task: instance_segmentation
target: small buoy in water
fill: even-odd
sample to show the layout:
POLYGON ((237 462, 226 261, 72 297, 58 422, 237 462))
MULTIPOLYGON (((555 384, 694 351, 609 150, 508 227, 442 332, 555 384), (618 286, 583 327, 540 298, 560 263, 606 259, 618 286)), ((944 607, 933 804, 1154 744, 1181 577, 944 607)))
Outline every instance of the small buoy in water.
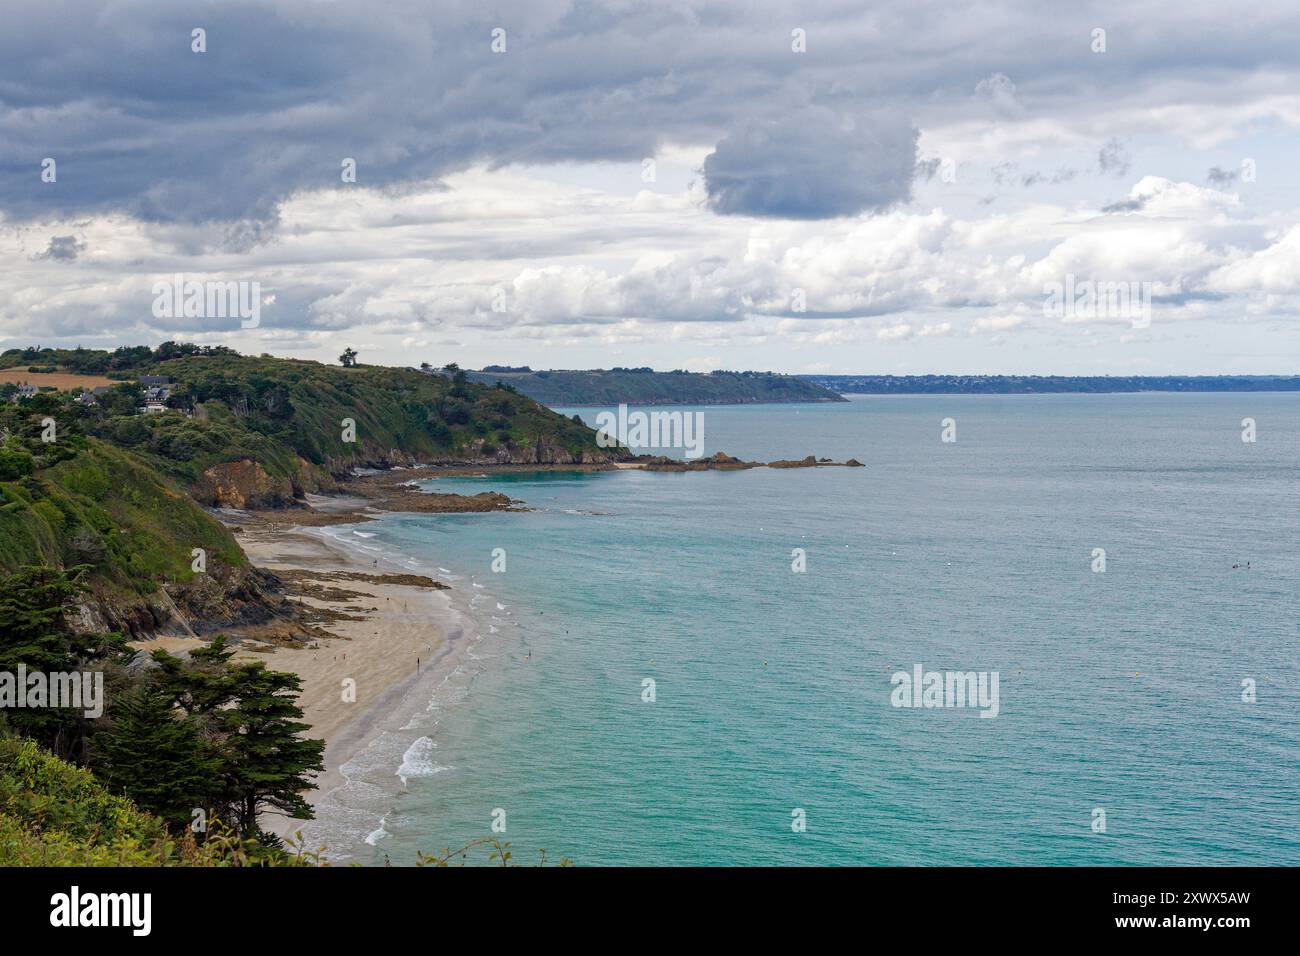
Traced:
POLYGON ((764 660, 763 662, 763 666, 766 667, 768 666, 768 661, 764 660))

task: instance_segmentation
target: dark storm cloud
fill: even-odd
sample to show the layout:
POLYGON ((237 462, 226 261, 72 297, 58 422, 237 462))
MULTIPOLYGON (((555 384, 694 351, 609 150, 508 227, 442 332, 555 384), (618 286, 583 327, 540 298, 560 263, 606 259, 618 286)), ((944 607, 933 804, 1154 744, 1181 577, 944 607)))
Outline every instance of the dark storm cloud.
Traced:
MULTIPOLYGON (((1037 4, 1007 0, 985 4, 977 17, 955 5, 915 0, 893 4, 709 2, 666 5, 637 2, 389 2, 378 4, 308 0, 176 3, 159 0, 42 0, 6 17, 0 36, 0 210, 23 219, 119 209, 150 220, 274 222, 276 204, 297 190, 340 187, 340 162, 356 158, 360 186, 391 186, 432 180, 468 165, 642 159, 663 143, 718 144, 713 195, 718 209, 808 215, 874 206, 907 191, 900 175, 903 124, 840 136, 835 125, 809 124, 808 138, 826 151, 758 137, 770 166, 747 162, 735 144, 824 109, 837 117, 887 109, 916 123, 966 118, 968 109, 1006 101, 1029 116, 1068 119, 1082 107, 1105 110, 1158 85, 1169 101, 1202 102, 1242 95, 1241 76, 1289 78, 1295 71, 1296 24, 1283 7, 1261 6, 1233 22, 1194 2, 1181 5, 1177 19, 1129 5, 1078 3, 1068 18, 1038 16, 1037 4), (1113 51, 1100 58, 1088 51, 1089 29, 1104 21, 1113 51), (207 53, 191 53, 191 29, 206 29, 207 53), (792 51, 790 33, 796 27, 807 31, 807 53, 792 51), (41 182, 41 160, 57 161, 57 182, 41 182), (866 184, 857 188, 846 179, 849 164, 860 163, 866 184), (491 52, 491 31, 506 29, 506 53, 491 52)), ((257 225, 232 230, 232 245, 257 241, 257 225)))
POLYGON ((725 137, 704 163, 705 183, 712 208, 719 213, 803 219, 819 219, 881 210, 909 198, 915 168, 918 132, 906 121, 896 117, 842 118, 825 111, 816 111, 778 122, 748 126, 725 137))

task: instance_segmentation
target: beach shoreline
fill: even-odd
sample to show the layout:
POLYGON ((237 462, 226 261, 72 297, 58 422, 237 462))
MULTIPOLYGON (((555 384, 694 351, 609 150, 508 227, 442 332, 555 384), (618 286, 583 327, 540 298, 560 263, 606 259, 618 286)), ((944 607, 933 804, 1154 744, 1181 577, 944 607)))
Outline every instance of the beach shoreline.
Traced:
MULTIPOLYGON (((293 572, 299 581, 331 588, 323 598, 297 592, 292 598, 310 608, 326 608, 345 616, 319 626, 330 634, 302 647, 240 645, 238 659, 263 661, 270 669, 294 672, 303 681, 299 702, 311 737, 325 740, 324 772, 315 778, 317 788, 304 796, 315 808, 349 784, 346 768, 377 736, 402 729, 458 664, 473 625, 467 608, 459 606, 461 595, 445 585, 435 588, 407 583, 381 583, 353 578, 338 581, 337 574, 384 578, 411 572, 385 556, 347 547, 320 527, 239 530, 237 540, 254 565, 278 574, 293 572), (356 595, 344 599, 337 589, 356 595)), ((311 822, 267 813, 262 826, 283 838, 309 826, 311 822)))

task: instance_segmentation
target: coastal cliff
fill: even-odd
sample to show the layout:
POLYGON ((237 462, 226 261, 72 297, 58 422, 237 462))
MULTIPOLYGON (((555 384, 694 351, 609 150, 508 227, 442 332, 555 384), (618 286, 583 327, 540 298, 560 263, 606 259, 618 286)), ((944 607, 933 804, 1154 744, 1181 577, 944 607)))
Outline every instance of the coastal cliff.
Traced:
POLYGON ((361 498, 366 509, 467 512, 516 508, 506 495, 430 495, 402 486, 404 470, 419 466, 602 466, 631 456, 625 449, 600 449, 594 431, 510 390, 390 368, 337 366, 169 345, 158 349, 122 349, 114 353, 41 351, 41 363, 73 372, 92 359, 122 382, 80 395, 76 391, 39 393, 0 404, 0 573, 35 564, 79 571, 86 586, 70 616, 80 630, 115 630, 136 636, 201 634, 235 626, 296 627, 295 616, 277 576, 253 569, 230 531, 208 508, 277 515, 305 524, 367 518, 316 512, 307 505, 308 496, 344 492, 361 498), (365 474, 396 475, 400 480, 368 483, 365 474), (149 383, 152 407, 142 407, 145 383, 149 383))

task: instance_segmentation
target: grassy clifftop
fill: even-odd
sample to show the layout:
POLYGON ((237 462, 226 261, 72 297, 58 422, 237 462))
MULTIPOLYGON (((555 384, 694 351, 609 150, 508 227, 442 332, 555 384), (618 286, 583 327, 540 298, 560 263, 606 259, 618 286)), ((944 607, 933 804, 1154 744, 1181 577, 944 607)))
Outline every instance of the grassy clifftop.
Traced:
MULTIPOLYGON (((33 455, 29 473, 16 476, 11 468, 0 483, 0 572, 11 572, 31 564, 63 569, 86 565, 88 587, 77 610, 87 628, 149 634, 164 625, 179 626, 179 615, 196 622, 208 617, 213 625, 241 617, 261 601, 256 575, 229 530, 200 507, 184 490, 138 457, 93 438, 70 434, 63 437, 59 460, 45 466, 45 458, 33 455), (195 548, 204 553, 204 574, 194 572, 195 548)), ((5 444, 11 458, 21 442, 12 433, 5 444)))
POLYGON ((518 464, 600 462, 623 454, 597 447, 595 431, 556 414, 511 388, 471 384, 465 376, 443 377, 405 369, 374 366, 340 367, 302 360, 241 356, 225 349, 201 350, 169 343, 157 349, 124 348, 112 353, 83 350, 11 350, 0 356, 0 366, 28 362, 30 367, 105 374, 124 380, 98 396, 95 405, 70 409, 76 429, 129 453, 180 483, 204 504, 269 506, 286 505, 306 492, 329 489, 334 478, 355 468, 428 463, 518 464), (147 392, 136 380, 145 375, 170 379, 169 392, 149 414, 140 414, 147 392))
MULTIPOLYGON (((330 489, 333 479, 354 468, 429 463, 570 463, 606 460, 612 453, 597 446, 593 430, 552 412, 518 392, 401 369, 375 366, 337 367, 307 361, 219 354, 151 361, 137 367, 141 374, 165 376, 173 380, 166 410, 144 416, 105 400, 82 417, 88 432, 132 452, 181 483, 205 504, 273 506, 286 504, 308 492, 330 489)), ((133 387, 124 384, 113 391, 127 392, 133 387)))
POLYGON ((247 563, 230 533, 163 477, 132 455, 90 438, 78 454, 17 481, 0 482, 0 568, 11 570, 22 564, 45 564, 58 567, 87 563, 99 569, 101 577, 126 590, 139 590, 142 583, 161 579, 184 580, 191 576, 191 548, 201 548, 230 564, 243 567, 247 563), (171 541, 190 545, 182 550, 170 545, 171 541))
POLYGON ((393 460, 456 461, 513 456, 526 461, 536 451, 549 449, 551 454, 566 453, 575 460, 598 452, 593 431, 553 413, 522 394, 399 368, 375 366, 337 367, 307 361, 222 355, 213 357, 189 357, 154 363, 150 372, 171 376, 184 387, 173 393, 172 406, 199 406, 250 442, 265 436, 313 464, 384 464, 393 460), (355 441, 344 434, 346 421, 355 423, 355 441))

